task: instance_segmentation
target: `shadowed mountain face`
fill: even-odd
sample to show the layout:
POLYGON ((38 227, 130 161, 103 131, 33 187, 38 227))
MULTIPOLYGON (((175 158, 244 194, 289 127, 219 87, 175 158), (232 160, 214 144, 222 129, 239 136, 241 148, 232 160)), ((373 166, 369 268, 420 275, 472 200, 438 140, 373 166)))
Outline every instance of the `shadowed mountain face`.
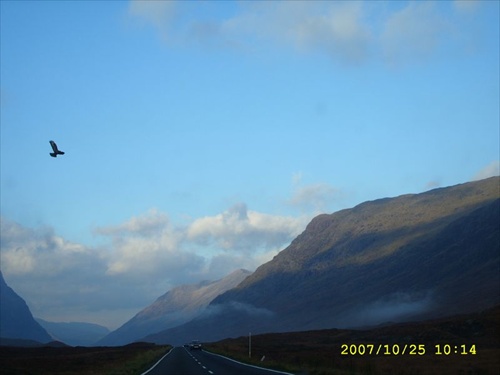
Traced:
POLYGON ((252 273, 246 270, 241 269, 234 272, 222 279, 212 282, 205 281, 194 285, 183 285, 175 288, 169 291, 159 298, 152 304, 144 309, 118 329, 114 331, 98 342, 99 345, 123 345, 138 340, 147 335, 153 333, 182 324, 192 319, 201 313, 215 297, 228 290, 235 287, 248 276, 252 273))
POLYGON ((110 333, 109 329, 100 325, 82 322, 51 322, 40 319, 35 320, 52 335, 56 339, 68 345, 75 346, 90 346, 100 339, 110 333))
POLYGON ((46 343, 52 340, 51 336, 35 321, 25 301, 7 285, 0 271, 0 339, 20 339, 37 341, 42 343, 46 343))
POLYGON ((257 332, 270 332, 365 326, 391 321, 414 320, 477 311, 500 303, 500 263, 500 179, 493 178, 430 191, 425 193, 377 200, 363 203, 353 208, 314 218, 303 233, 273 259, 260 267, 237 287, 215 298, 208 308, 215 312, 210 316, 147 338, 156 342, 184 341, 195 332, 201 340, 211 340, 257 332))

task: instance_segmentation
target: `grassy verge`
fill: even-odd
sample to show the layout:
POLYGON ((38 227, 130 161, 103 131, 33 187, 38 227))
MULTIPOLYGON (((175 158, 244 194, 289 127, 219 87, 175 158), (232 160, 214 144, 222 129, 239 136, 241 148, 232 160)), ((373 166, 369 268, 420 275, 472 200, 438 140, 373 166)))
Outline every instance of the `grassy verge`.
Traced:
POLYGON ((0 366, 3 375, 114 375, 137 375, 145 371, 163 356, 172 347, 168 346, 158 346, 150 344, 135 344, 121 347, 77 347, 55 348, 50 347, 30 348, 0 347, 0 366))
POLYGON ((286 337, 278 337, 270 339, 273 336, 267 335, 258 335, 252 338, 252 356, 249 358, 248 349, 248 338, 231 339, 216 343, 205 344, 205 349, 209 351, 229 357, 244 363, 286 372, 294 374, 323 375, 341 375, 350 373, 341 370, 335 366, 332 356, 324 350, 319 350, 312 345, 307 347, 298 343, 297 345, 286 343, 286 337))
POLYGON ((257 358, 248 359, 248 347, 244 348, 242 343, 225 343, 206 345, 206 350, 232 358, 242 362, 295 374, 320 375, 380 375, 385 374, 418 375, 428 374, 443 375, 461 374, 476 375, 496 375, 500 369, 500 349, 482 348, 480 353, 476 355, 462 355, 438 356, 430 352, 422 356, 399 355, 361 356, 341 356, 334 353, 337 347, 333 345, 328 349, 313 345, 295 351, 287 345, 283 345, 281 352, 262 347, 262 353, 269 353, 262 362, 257 358))
POLYGON ((145 351, 141 351, 137 353, 128 360, 121 365, 114 365, 112 369, 105 373, 105 375, 137 375, 142 373, 147 370, 152 366, 164 355, 171 349, 171 346, 163 346, 159 347, 155 347, 145 351))
POLYGON ((248 336, 203 344, 207 350, 238 360, 242 362, 297 374, 318 375, 380 375, 384 374, 417 375, 429 374, 442 375, 488 375, 500 375, 500 306, 482 313, 466 315, 422 322, 398 324, 366 330, 328 330, 252 335, 252 357, 249 358, 248 336), (375 348, 372 353, 356 351, 360 348, 367 350, 369 344, 375 348), (442 349, 437 354, 436 344, 442 349), (426 350, 418 349, 420 344, 426 350), (467 348, 466 353, 462 353, 463 348, 467 348), (447 354, 443 353, 446 346, 447 354), (375 354, 380 346, 380 352, 375 354))

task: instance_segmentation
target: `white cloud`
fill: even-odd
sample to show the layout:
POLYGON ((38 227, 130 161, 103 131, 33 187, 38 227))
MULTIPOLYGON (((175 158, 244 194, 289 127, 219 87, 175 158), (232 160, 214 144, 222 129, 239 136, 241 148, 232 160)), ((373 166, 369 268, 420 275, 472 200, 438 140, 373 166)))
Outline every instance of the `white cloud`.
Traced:
POLYGON ((138 0, 131 0, 128 9, 128 14, 135 19, 136 19, 152 26, 157 30, 163 40, 168 40, 169 36, 169 30, 171 26, 171 23, 175 15, 176 5, 176 1, 160 1, 138 0))
POLYGON ((0 225, 1 229, 1 268, 7 282, 14 290, 24 298, 35 316, 46 317, 61 311, 73 310, 86 311, 99 309, 109 303, 109 293, 113 294, 108 287, 104 274, 106 266, 97 249, 92 249, 80 244, 70 242, 55 234, 51 228, 43 227, 33 229, 24 227, 2 217, 0 225))
POLYGON ((324 183, 317 183, 308 185, 296 187, 292 197, 289 201, 290 205, 300 208, 307 213, 312 211, 316 214, 326 212, 331 205, 335 202, 340 194, 341 191, 328 184, 324 183))
POLYGON ((126 222, 116 226, 99 227, 95 229, 95 234, 106 235, 133 234, 141 234, 145 235, 156 232, 164 228, 168 227, 169 221, 168 216, 155 209, 151 209, 145 214, 138 217, 132 217, 126 222))
POLYGON ((471 31, 464 31, 464 20, 461 14, 472 14, 479 5, 476 1, 458 1, 442 4, 428 1, 400 3, 396 2, 340 1, 323 2, 311 1, 244 2, 236 3, 220 12, 218 17, 212 12, 199 11, 204 5, 206 9, 226 6, 218 3, 198 4, 188 2, 131 0, 129 7, 129 14, 156 29, 165 42, 195 43, 199 46, 216 46, 260 53, 282 47, 303 53, 318 53, 326 55, 335 61, 347 64, 360 64, 374 57, 381 57, 391 65, 423 60, 431 56, 445 46, 445 41, 452 43, 454 47, 465 48, 471 31))
POLYGON ((146 273, 150 275, 160 276, 165 273, 170 273, 169 278, 173 276, 182 269, 190 268, 195 269, 203 264, 203 260, 195 254, 187 252, 172 246, 176 242, 170 238, 168 234, 157 234, 159 235, 147 236, 119 237, 114 239, 113 244, 113 249, 107 257, 107 274, 112 275, 126 273, 140 275, 146 273))
POLYGON ((437 12, 435 4, 431 2, 409 2, 406 7, 393 13, 386 19, 383 31, 380 39, 383 52, 385 57, 391 64, 416 60, 420 60, 429 56, 436 50, 448 28, 447 23, 437 12))
POLYGON ((479 180, 495 176, 499 176, 500 174, 500 161, 497 160, 492 162, 483 168, 479 171, 473 176, 472 180, 479 180))
POLYGON ((77 261, 84 261, 93 256, 92 251, 84 246, 66 241, 62 238, 54 234, 52 229, 48 228, 40 228, 36 230, 27 229, 18 224, 1 217, 1 232, 2 268, 9 274, 21 275, 33 273, 47 275, 57 276, 58 273, 63 272, 69 268, 77 267, 77 261))
POLYGON ((463 13, 467 13, 471 14, 475 12, 478 8, 480 4, 480 0, 453 0, 453 4, 456 10, 463 13))
POLYGON ((262 42, 270 41, 291 46, 300 51, 323 51, 335 59, 351 62, 363 59, 366 54, 366 50, 370 37, 370 32, 361 21, 363 8, 361 3, 353 2, 331 2, 331 3, 295 1, 291 2, 253 3, 248 6, 243 7, 241 12, 233 17, 225 20, 222 24, 220 30, 225 37, 262 42))
POLYGON ((223 213, 213 216, 200 218, 194 221, 189 227, 187 233, 188 239, 197 243, 205 245, 214 244, 224 250, 230 250, 250 252, 256 252, 262 248, 266 250, 279 248, 288 244, 296 235, 300 233, 304 223, 300 220, 295 218, 289 217, 270 215, 248 210, 245 204, 236 204, 223 213))
POLYGON ((371 37, 370 30, 362 23, 362 3, 354 2, 344 3, 333 4, 326 15, 306 15, 297 26, 295 38, 295 43, 300 46, 304 45, 321 50, 325 50, 331 57, 349 62, 357 62, 365 59, 368 53, 368 47, 371 37))
POLYGON ((124 315, 134 313, 168 290, 171 286, 193 281, 192 277, 201 278, 205 271, 206 259, 191 252, 174 248, 168 236, 169 230, 152 233, 152 226, 138 224, 151 222, 162 217, 153 211, 152 218, 147 216, 130 220, 113 231, 107 228, 113 241, 110 245, 99 248, 90 248, 80 244, 69 242, 56 235, 51 228, 44 227, 32 229, 2 218, 1 223, 1 268, 6 280, 11 287, 26 300, 34 315, 47 319, 60 319, 67 321, 88 317, 88 321, 111 325, 123 323, 122 319, 129 319, 132 315, 124 315), (106 311, 99 320, 101 311, 106 311), (116 313, 113 322, 112 311, 116 313))
POLYGON ((223 277, 238 268, 254 269, 272 257, 302 231, 306 223, 294 218, 266 214, 248 210, 245 204, 238 204, 215 216, 201 218, 184 227, 177 227, 171 223, 167 215, 157 210, 151 210, 117 225, 96 228, 94 232, 103 238, 105 245, 93 248, 68 241, 57 235, 51 227, 27 228, 4 218, 1 219, 1 267, 7 283, 26 300, 35 316, 51 320, 84 320, 114 326, 122 323, 173 286, 209 279, 213 280, 223 277))
POLYGON ((111 249, 106 253, 105 258, 107 262, 107 274, 114 275, 127 273, 140 275, 145 273, 156 276, 169 272, 172 279, 182 276, 176 274, 186 267, 190 267, 193 271, 197 268, 203 267, 204 260, 195 254, 184 250, 181 245, 184 235, 183 230, 173 227, 166 215, 153 209, 143 215, 131 218, 122 224, 115 226, 96 228, 94 233, 110 237, 112 241, 111 249))

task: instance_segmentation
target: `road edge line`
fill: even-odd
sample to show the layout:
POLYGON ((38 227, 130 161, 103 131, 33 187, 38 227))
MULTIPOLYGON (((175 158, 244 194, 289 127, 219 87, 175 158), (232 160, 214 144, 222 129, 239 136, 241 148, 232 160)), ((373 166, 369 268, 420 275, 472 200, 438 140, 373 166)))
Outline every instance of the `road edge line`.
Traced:
POLYGON ((171 353, 174 348, 173 346, 167 353, 163 356, 150 368, 144 372, 139 375, 145 375, 155 368, 163 359, 171 353))
POLYGON ((209 354, 212 355, 221 357, 239 364, 258 369, 265 370, 273 372, 280 374, 287 375, 294 375, 294 374, 287 372, 276 370, 268 368, 261 367, 254 365, 249 364, 241 362, 238 361, 228 357, 218 354, 207 351, 203 349, 204 352, 209 354))

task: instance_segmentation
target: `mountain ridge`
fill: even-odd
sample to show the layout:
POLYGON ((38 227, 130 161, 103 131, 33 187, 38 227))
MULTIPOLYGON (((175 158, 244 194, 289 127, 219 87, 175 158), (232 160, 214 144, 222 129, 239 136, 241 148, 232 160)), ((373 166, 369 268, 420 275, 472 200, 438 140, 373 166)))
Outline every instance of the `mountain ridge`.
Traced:
POLYGON ((183 285, 173 288, 161 296, 153 303, 139 312, 131 319, 116 330, 112 332, 97 342, 98 345, 121 345, 136 341, 149 334, 153 333, 178 325, 182 324, 202 313, 212 300, 220 294, 234 287, 252 273, 248 270, 240 269, 233 272, 221 279, 213 281, 203 281, 196 284, 183 285))
MULTIPOLYGON (((463 213, 474 209, 478 203, 486 203, 482 198, 499 194, 498 190, 498 177, 485 180, 485 184, 479 184, 474 188, 474 183, 467 183, 445 188, 434 189, 420 194, 407 194, 392 198, 385 198, 364 202, 350 209, 345 209, 332 214, 322 214, 317 216, 307 225, 306 230, 293 241, 287 250, 296 242, 309 243, 309 238, 300 238, 314 232, 315 236, 326 232, 323 247, 316 238, 314 247, 317 251, 315 255, 328 250, 334 246, 335 242, 342 242, 353 236, 365 235, 364 242, 359 246, 367 248, 371 235, 389 228, 397 228, 404 231, 405 227, 403 224, 413 221, 412 225, 420 225, 422 229, 428 231, 426 224, 436 224, 432 221, 440 217, 445 219, 442 223, 449 222, 457 213, 458 208, 453 205, 440 204, 424 214, 418 205, 431 203, 432 197, 437 197, 444 193, 452 196, 454 201, 466 199, 466 202, 461 202, 463 213), (374 209, 383 205, 391 206, 383 212, 378 211, 376 219, 371 213, 374 209), (396 216, 392 211, 391 207, 401 205, 403 201, 408 202, 399 209, 396 216), (356 231, 347 231, 346 226, 353 226, 358 223, 362 223, 356 231), (346 238, 337 238, 338 233, 343 233, 346 238), (490 183, 486 181, 497 181, 496 183, 490 183), (331 229, 338 224, 339 228, 331 229)), ((303 248, 298 246, 294 251, 294 256, 301 252, 303 248)), ((255 272, 252 277, 244 283, 242 287, 258 276, 255 272)), ((345 264, 354 261, 354 259, 344 260, 345 264)), ((275 258, 284 257, 282 251, 275 258)), ((343 250, 342 245, 339 250, 343 250)))
MULTIPOLYGON (((308 224, 304 232, 294 239, 290 245, 269 262, 261 266, 234 290, 226 294, 245 288, 277 270, 284 272, 296 270, 299 264, 309 271, 320 271, 329 267, 341 268, 353 265, 363 265, 393 254, 395 250, 404 248, 407 243, 418 240, 423 240, 455 220, 458 216, 472 212, 480 205, 485 205, 499 198, 499 177, 479 183, 460 184, 449 188, 441 188, 420 194, 403 195, 395 198, 386 198, 362 203, 351 209, 342 210, 332 214, 323 214, 316 217, 308 224), (452 193, 454 200, 467 198, 465 206, 460 209, 455 205, 442 203, 431 211, 432 215, 424 216, 420 210, 412 210, 419 205, 415 203, 424 201, 427 205, 441 200, 441 193, 452 193), (414 200, 413 204, 405 206, 397 211, 399 215, 395 215, 390 208, 381 213, 378 208, 384 205, 396 206, 409 199, 414 200), (406 224, 414 218, 418 218, 414 222, 416 229, 411 231, 406 224), (385 228, 392 225, 397 229, 390 232, 385 228), (373 248, 381 252, 375 255, 373 248), (322 255, 333 249, 330 254, 322 255), (434 195, 434 201, 429 200, 434 195), (388 247, 386 242, 393 246, 388 247)), ((224 299, 223 295, 213 301, 214 305, 224 299)))
POLYGON ((431 190, 420 194, 410 194, 361 203, 353 208, 315 217, 301 234, 271 260, 263 265, 236 287, 216 297, 208 306, 221 315, 196 320, 146 338, 157 343, 182 341, 197 331, 199 339, 213 340, 252 332, 279 332, 331 328, 344 328, 379 324, 385 321, 403 321, 436 317, 488 307, 500 302, 498 290, 500 283, 499 267, 500 221, 500 177, 431 190), (252 315, 251 311, 268 312, 257 317, 252 315), (233 324, 230 319, 239 319, 240 324, 233 324))
POLYGON ((38 318, 34 318, 51 336, 64 343, 71 346, 90 346, 100 339, 110 333, 109 329, 101 325, 83 322, 51 322, 38 318))

